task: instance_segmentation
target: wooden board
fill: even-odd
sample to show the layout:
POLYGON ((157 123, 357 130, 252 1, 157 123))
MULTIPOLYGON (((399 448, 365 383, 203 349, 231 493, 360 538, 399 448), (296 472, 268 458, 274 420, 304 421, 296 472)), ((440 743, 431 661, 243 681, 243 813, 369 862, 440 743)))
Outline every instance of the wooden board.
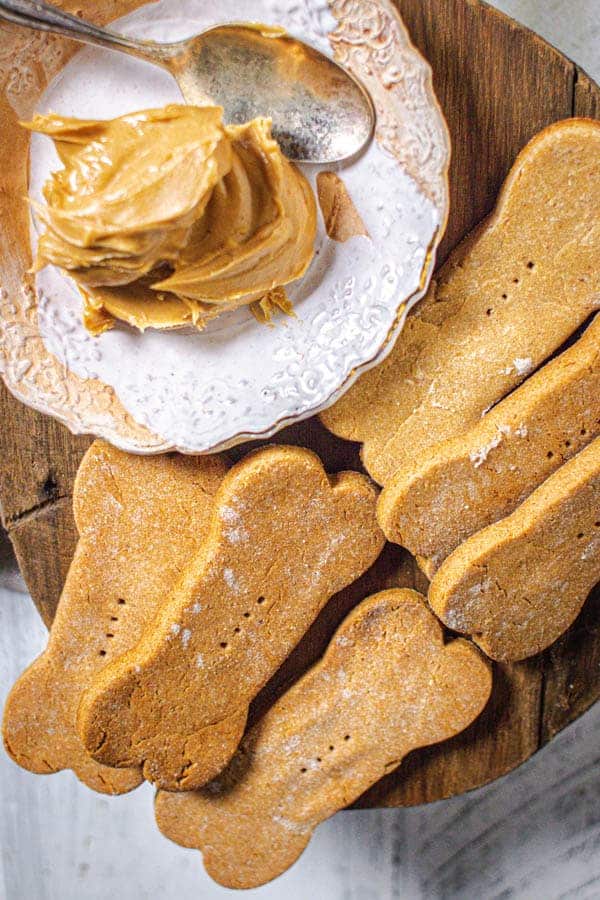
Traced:
MULTIPOLYGON (((600 90, 577 67, 535 35, 477 0, 396 0, 414 41, 433 66, 437 93, 448 120, 454 149, 451 172, 452 212, 440 256, 441 263, 453 246, 492 209, 498 189, 518 152, 535 133, 554 121, 574 115, 600 117, 600 90)), ((573 628, 545 654, 520 664, 496 666, 493 697, 483 716, 466 732, 448 743, 412 754, 397 772, 380 782, 359 801, 359 806, 395 806, 416 804, 447 797, 487 783, 519 765, 598 699, 600 692, 600 591, 596 591, 573 628)), ((74 474, 90 439, 72 437, 62 426, 21 406, 0 386, 0 499, 2 514, 31 594, 46 624, 50 625, 76 541, 70 503, 74 474)), ((406 553, 389 545, 378 563, 359 582, 333 600, 289 660, 254 704, 254 717, 324 649, 333 628, 355 603, 374 590, 400 583, 424 588, 422 577, 406 553)), ((318 451, 330 471, 360 467, 357 446, 336 441, 314 419, 281 434, 278 439, 302 443, 318 451)))

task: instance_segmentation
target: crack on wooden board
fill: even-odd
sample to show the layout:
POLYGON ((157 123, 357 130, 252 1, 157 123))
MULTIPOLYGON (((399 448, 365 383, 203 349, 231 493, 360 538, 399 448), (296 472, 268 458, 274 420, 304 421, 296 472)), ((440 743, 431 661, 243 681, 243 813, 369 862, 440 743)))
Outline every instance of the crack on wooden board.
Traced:
POLYGON ((540 681, 539 688, 540 694, 539 698, 538 711, 537 732, 536 736, 537 748, 535 752, 537 752, 547 743, 547 737, 545 740, 546 728, 546 660, 543 656, 540 662, 540 681))
POLYGON ((18 528, 52 507, 72 498, 72 494, 58 494, 42 501, 27 509, 5 519, 4 526, 9 535, 18 528))
POLYGON ((572 97, 571 108, 571 113, 572 117, 577 117, 577 106, 578 104, 577 99, 578 87, 580 80, 581 73, 579 69, 576 65, 573 65, 572 97))

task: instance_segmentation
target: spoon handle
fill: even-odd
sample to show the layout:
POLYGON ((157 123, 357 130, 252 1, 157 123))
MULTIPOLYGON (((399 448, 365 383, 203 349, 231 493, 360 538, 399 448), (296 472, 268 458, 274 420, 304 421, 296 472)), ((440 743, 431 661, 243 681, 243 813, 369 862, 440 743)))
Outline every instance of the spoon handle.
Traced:
POLYGON ((161 44, 151 41, 133 39, 108 30, 103 29, 47 3, 34 0, 0 0, 0 19, 41 31, 56 33, 82 42, 128 53, 160 65, 164 65, 177 54, 177 45, 161 44))

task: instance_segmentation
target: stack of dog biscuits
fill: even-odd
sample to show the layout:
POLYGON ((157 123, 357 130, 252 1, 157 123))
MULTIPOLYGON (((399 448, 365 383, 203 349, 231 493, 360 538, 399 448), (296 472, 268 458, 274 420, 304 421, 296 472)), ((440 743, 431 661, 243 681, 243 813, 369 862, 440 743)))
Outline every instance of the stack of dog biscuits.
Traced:
POLYGON ((449 628, 472 636, 487 654, 498 660, 518 660, 544 650, 570 626, 600 575, 600 484, 597 471, 600 440, 600 313, 600 223, 600 122, 572 119, 547 128, 524 149, 508 177, 494 214, 452 254, 424 302, 417 308, 387 363, 367 375, 321 419, 339 436, 363 442, 362 457, 368 470, 384 487, 378 503, 378 518, 387 538, 413 552, 430 581, 429 605, 449 628))
POLYGON ((195 788, 219 772, 234 753, 244 730, 249 702, 292 650, 331 595, 358 578, 378 556, 384 540, 375 518, 376 491, 366 477, 350 472, 328 479, 316 455, 299 448, 270 447, 251 455, 228 471, 220 458, 184 459, 174 455, 150 459, 129 457, 97 441, 84 459, 77 478, 74 502, 80 540, 45 652, 16 683, 5 708, 4 729, 6 747, 17 763, 45 773, 69 766, 89 785, 113 793, 134 787, 144 777, 172 790, 195 788), (40 695, 49 694, 40 713, 40 695))
POLYGON ((107 793, 124 793, 147 779, 160 787, 156 812, 163 831, 182 843, 198 842, 201 830, 185 831, 203 818, 202 799, 209 797, 206 828, 230 864, 212 866, 213 875, 223 883, 252 886, 278 874, 299 855, 317 824, 400 764, 410 749, 443 740, 465 729, 485 707, 491 688, 491 671, 476 647, 462 640, 444 644, 441 626, 417 593, 395 589, 361 602, 336 635, 323 661, 282 697, 244 737, 249 704, 301 638, 332 595, 356 581, 377 560, 385 540, 376 518, 377 490, 367 477, 351 471, 328 477, 317 456, 299 447, 268 447, 251 454, 230 469, 223 458, 132 457, 96 441, 83 460, 75 484, 74 507, 80 538, 46 649, 14 686, 4 713, 4 743, 15 762, 43 774, 70 767, 90 788, 107 793), (254 834, 251 858, 234 875, 227 841, 235 837, 230 827, 219 839, 221 784, 233 777, 255 818, 240 816, 239 836, 254 834), (271 785, 268 809, 255 799, 268 780, 271 785), (264 760, 248 778, 244 777, 251 757, 264 760), (278 758, 282 776, 275 781, 269 760, 278 758), (266 867, 273 836, 278 850, 266 867), (180 806, 171 804, 176 795, 188 800, 180 806))
POLYGON ((600 238, 600 122, 570 119, 547 128, 522 151, 504 185, 494 214, 458 247, 440 271, 426 298, 414 308, 393 351, 382 365, 363 375, 339 402, 321 415, 323 423, 340 438, 362 442, 362 459, 367 470, 376 481, 385 486, 400 467, 417 464, 440 442, 462 434, 552 355, 598 309, 600 238))

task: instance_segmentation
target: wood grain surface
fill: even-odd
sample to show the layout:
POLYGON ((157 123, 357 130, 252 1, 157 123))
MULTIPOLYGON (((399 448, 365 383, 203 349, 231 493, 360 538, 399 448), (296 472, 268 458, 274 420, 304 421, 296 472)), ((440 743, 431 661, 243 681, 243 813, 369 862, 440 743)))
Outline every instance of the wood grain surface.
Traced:
MULTIPOLYGON (((577 67, 540 38, 478 0, 396 0, 415 43, 432 64, 437 94, 448 121, 453 143, 451 175, 452 211, 439 259, 440 264, 458 241, 492 209, 498 190, 518 152, 533 135, 551 122, 574 115, 600 118, 600 89, 577 67)), ((524 663, 496 666, 493 698, 483 715, 467 732, 444 744, 411 754, 401 768, 367 793, 357 805, 365 807, 414 805, 454 795, 484 784, 517 767, 600 697, 600 594, 597 590, 570 631, 547 652, 524 663)), ((91 439, 72 436, 59 424, 22 406, 0 385, 0 500, 2 515, 34 602, 47 626, 51 623, 76 541, 70 501, 75 471, 91 439)), ((258 715, 307 665, 321 654, 334 627, 355 603, 372 591, 395 584, 426 586, 413 561, 399 548, 388 546, 379 561, 359 582, 333 599, 294 653, 254 704, 253 715, 258 715)), ((318 451, 330 471, 360 467, 357 446, 335 440, 314 419, 279 434, 277 441, 305 444, 318 451)), ((239 448, 230 455, 239 457, 246 448, 239 448)))

